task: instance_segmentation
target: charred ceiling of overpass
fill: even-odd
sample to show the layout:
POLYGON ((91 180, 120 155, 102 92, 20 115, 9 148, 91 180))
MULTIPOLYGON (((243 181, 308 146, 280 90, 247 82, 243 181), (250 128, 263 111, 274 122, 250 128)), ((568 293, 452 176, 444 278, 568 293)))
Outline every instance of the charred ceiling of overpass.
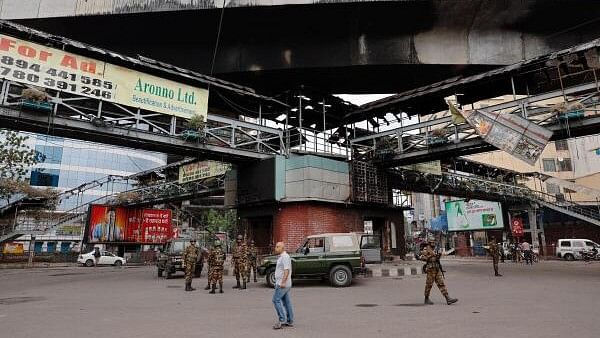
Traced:
POLYGON ((382 117, 389 113, 396 114, 405 113, 409 115, 427 115, 448 109, 444 98, 457 94, 458 103, 469 104, 503 95, 533 95, 554 90, 561 90, 586 80, 589 76, 594 76, 590 80, 600 77, 600 38, 582 44, 472 76, 458 76, 426 86, 411 90, 366 104, 345 117, 345 122, 356 122, 361 121, 368 117, 382 117))
MULTIPOLYGON (((457 75, 473 74, 536 55, 538 49, 544 52, 595 38, 600 32, 600 27, 592 24, 598 20, 600 3, 578 0, 498 1, 482 0, 447 1, 416 1, 364 2, 234 8, 225 8, 214 74, 225 79, 250 86, 272 96, 304 84, 331 93, 396 93, 457 75)), ((210 74, 221 9, 154 12, 132 14, 30 19, 21 22, 40 29, 132 55, 140 54, 203 73, 210 74)))

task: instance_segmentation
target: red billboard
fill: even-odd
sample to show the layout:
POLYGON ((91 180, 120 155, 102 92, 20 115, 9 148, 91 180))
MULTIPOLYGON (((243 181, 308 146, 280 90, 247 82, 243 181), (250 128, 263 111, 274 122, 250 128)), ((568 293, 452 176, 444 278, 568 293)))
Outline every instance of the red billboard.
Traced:
POLYGON ((119 242, 153 244, 161 244, 172 238, 174 234, 171 218, 171 210, 165 209, 148 209, 117 207, 105 205, 92 205, 89 210, 87 238, 89 243, 108 243, 119 242))
POLYGON ((521 218, 515 217, 513 219, 512 217, 512 222, 511 226, 513 235, 514 237, 519 238, 523 236, 523 221, 521 218))

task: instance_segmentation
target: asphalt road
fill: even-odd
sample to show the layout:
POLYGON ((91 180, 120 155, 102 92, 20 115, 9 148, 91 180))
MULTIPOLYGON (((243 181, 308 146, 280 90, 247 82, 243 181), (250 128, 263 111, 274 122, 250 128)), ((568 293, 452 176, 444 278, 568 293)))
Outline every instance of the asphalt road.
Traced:
POLYGON ((317 281, 297 281, 292 292, 296 318, 296 327, 277 331, 271 330, 276 318, 271 303, 272 291, 259 282, 244 291, 231 290, 235 282, 230 277, 225 280, 225 294, 210 295, 200 288, 207 282, 204 278, 194 281, 197 292, 183 292, 183 278, 167 280, 158 277, 151 267, 108 268, 66 268, 0 271, 0 337, 245 337, 500 337, 505 338, 528 337, 597 337, 600 331, 600 262, 589 264, 581 262, 543 262, 531 267, 511 263, 501 264, 502 278, 492 277, 491 263, 475 261, 446 261, 446 280, 451 296, 459 298, 459 303, 447 306, 435 286, 432 295, 435 306, 423 306, 424 275, 395 278, 358 278, 350 288, 335 289, 317 281))

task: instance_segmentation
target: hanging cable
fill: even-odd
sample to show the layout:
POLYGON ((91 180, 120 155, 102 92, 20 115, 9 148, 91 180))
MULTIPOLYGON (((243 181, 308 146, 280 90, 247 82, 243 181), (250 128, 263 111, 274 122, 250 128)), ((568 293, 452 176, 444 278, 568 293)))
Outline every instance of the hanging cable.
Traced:
MULTIPOLYGON (((222 30, 222 26, 224 15, 226 0, 222 0, 222 9, 220 14, 219 23, 218 27, 213 56, 211 64, 210 75, 212 77, 214 72, 214 68, 217 54, 219 45, 221 32, 222 30)), ((210 90, 210 84, 209 82, 208 87, 210 90)))

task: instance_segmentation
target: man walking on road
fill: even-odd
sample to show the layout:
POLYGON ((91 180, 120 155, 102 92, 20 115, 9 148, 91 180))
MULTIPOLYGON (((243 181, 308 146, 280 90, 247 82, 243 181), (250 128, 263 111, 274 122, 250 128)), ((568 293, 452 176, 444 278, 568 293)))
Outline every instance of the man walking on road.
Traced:
POLYGON ((491 257, 492 257, 493 262, 493 266, 495 274, 495 276, 499 277, 502 276, 499 272, 498 268, 499 258, 500 255, 498 246, 496 242, 495 237, 491 237, 491 239, 488 244, 491 257))
POLYGON ((523 241, 521 245, 523 252, 526 265, 529 264, 533 265, 532 264, 531 246, 527 241, 523 241))
POLYGON ((272 299, 278 318, 278 322, 273 327, 273 329, 280 329, 284 327, 293 327, 294 318, 290 294, 292 283, 291 277, 292 275, 292 270, 291 259, 285 250, 284 242, 277 242, 275 249, 275 253, 279 255, 276 266, 275 273, 275 291, 272 299))
POLYGON ((457 302, 458 300, 450 297, 444 282, 443 271, 439 262, 441 255, 441 253, 434 252, 436 245, 435 239, 430 238, 427 245, 421 254, 421 260, 426 262, 424 269, 427 275, 426 279, 426 283, 424 296, 425 296, 424 304, 429 305, 433 305, 433 302, 429 298, 431 289, 434 282, 435 282, 446 300, 448 305, 450 305, 457 302))

